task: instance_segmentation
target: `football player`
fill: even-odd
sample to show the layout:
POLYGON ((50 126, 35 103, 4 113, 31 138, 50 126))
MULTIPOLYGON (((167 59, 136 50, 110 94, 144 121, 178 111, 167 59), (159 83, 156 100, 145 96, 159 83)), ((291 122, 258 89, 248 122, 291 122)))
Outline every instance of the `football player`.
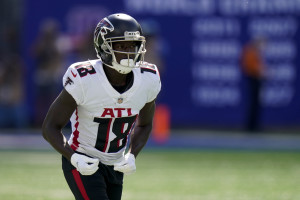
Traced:
POLYGON ((123 179, 123 174, 133 174, 136 170, 135 159, 148 140, 152 128, 152 124, 155 107, 155 100, 161 88, 160 76, 156 65, 144 62, 145 46, 145 39, 140 25, 133 17, 120 13, 107 16, 98 23, 94 33, 94 43, 98 59, 75 63, 68 68, 63 78, 64 88, 50 107, 43 124, 43 136, 62 156, 62 166, 65 178, 76 199, 103 200, 107 199, 114 200, 121 199, 123 179), (71 120, 72 133, 68 141, 62 132, 62 128, 71 120), (124 152, 130 135, 130 143, 127 153, 124 152))

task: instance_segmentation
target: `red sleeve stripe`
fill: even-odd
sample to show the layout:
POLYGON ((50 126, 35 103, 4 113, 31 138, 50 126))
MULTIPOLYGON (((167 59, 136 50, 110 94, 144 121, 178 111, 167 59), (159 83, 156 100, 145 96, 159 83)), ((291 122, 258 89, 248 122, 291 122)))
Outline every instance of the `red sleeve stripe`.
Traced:
POLYGON ((141 67, 141 72, 143 73, 145 71, 150 72, 156 74, 156 70, 154 69, 149 68, 145 68, 141 67))
POLYGON ((73 150, 77 150, 77 149, 79 145, 78 139, 79 135, 78 126, 79 126, 78 115, 78 110, 77 108, 75 113, 76 117, 76 121, 75 126, 74 124, 75 129, 73 133, 73 138, 72 142, 71 147, 73 150))
POLYGON ((74 178, 78 188, 79 189, 81 194, 84 199, 85 200, 90 200, 87 194, 81 179, 79 172, 75 169, 73 169, 72 172, 74 178))

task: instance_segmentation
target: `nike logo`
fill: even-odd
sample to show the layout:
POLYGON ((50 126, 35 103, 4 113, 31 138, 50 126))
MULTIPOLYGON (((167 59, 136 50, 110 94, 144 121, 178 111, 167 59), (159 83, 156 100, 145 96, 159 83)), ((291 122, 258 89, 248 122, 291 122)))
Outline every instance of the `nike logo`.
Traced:
POLYGON ((74 78, 77 76, 77 72, 75 75, 71 69, 71 72, 74 78))

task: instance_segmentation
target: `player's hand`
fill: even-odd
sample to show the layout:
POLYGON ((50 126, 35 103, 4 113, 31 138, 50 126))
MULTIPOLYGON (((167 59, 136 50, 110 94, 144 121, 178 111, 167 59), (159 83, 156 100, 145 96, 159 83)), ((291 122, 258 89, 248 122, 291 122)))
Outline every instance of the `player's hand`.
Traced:
POLYGON ((136 172, 135 157, 133 154, 129 153, 127 153, 124 158, 123 160, 118 163, 117 162, 114 166, 114 170, 122 172, 127 175, 132 174, 135 172, 136 172))
POLYGON ((87 157, 87 156, 76 153, 74 153, 71 157, 71 162, 74 167, 81 173, 79 174, 86 175, 91 175, 95 173, 98 169, 99 159, 87 157))

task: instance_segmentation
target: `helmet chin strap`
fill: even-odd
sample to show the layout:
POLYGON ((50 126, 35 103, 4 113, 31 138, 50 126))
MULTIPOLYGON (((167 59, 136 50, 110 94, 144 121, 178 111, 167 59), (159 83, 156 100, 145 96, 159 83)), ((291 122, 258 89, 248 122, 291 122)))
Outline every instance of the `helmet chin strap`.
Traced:
POLYGON ((118 62, 114 61, 112 63, 112 68, 116 70, 117 71, 122 74, 126 74, 130 73, 135 66, 135 64, 133 60, 134 59, 123 59, 120 61, 120 65, 118 62))

